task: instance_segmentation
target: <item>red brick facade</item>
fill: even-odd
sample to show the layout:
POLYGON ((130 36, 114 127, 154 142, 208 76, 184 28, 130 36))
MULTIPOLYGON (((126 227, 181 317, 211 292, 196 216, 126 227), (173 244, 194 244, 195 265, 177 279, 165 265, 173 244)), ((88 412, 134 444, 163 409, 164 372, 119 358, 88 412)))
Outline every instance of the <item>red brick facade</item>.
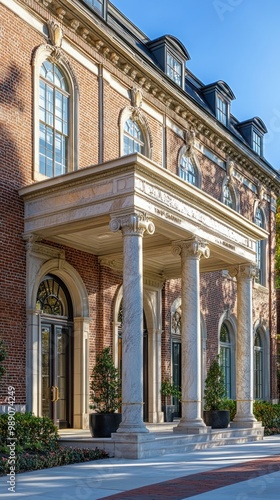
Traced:
MULTIPOLYGON (((15 386, 18 405, 26 403, 26 314, 26 251, 24 238, 24 202, 18 193, 19 189, 34 183, 34 127, 33 114, 34 110, 33 67, 34 55, 39 46, 47 43, 46 36, 31 24, 31 16, 44 26, 50 20, 62 24, 64 38, 69 46, 66 58, 76 78, 79 98, 78 123, 78 168, 82 169, 99 163, 101 157, 106 162, 120 157, 120 119, 123 109, 130 106, 129 90, 139 84, 140 78, 139 72, 136 80, 131 70, 126 73, 123 62, 121 66, 113 63, 113 55, 106 57, 106 51, 98 50, 99 28, 95 33, 93 25, 88 39, 83 35, 82 24, 75 30, 50 8, 35 0, 17 2, 26 12, 25 18, 1 4, 1 55, 0 98, 1 120, 0 130, 1 176, 1 298, 0 302, 1 336, 8 345, 7 373, 1 386, 1 402, 5 403, 7 384, 15 386), (100 76, 92 72, 76 55, 80 54, 99 68, 100 76), (113 86, 100 74, 106 69, 124 91, 120 92, 117 85, 113 86), (103 108, 98 100, 103 92, 103 108), (100 137, 100 124, 102 120, 103 137, 100 137)), ((105 345, 113 346, 115 303, 122 281, 121 272, 102 265, 99 260, 99 256, 71 246, 59 244, 46 238, 44 245, 65 250, 65 261, 76 270, 85 286, 89 305, 89 372, 94 364, 96 355, 105 345)), ((270 355, 270 375, 268 399, 274 400, 278 399, 276 369, 276 297, 274 284, 275 274, 275 212, 271 204, 271 197, 279 195, 267 185, 264 177, 263 182, 265 195, 262 201, 262 209, 265 216, 265 229, 269 232, 266 249, 267 286, 253 285, 253 321, 256 328, 259 324, 268 332, 270 355)), ((236 281, 221 270, 201 274, 201 312, 207 333, 206 352, 207 367, 219 350, 219 322, 226 312, 236 318, 236 281)), ((165 105, 158 94, 143 86, 143 101, 148 105, 143 109, 142 114, 149 127, 152 140, 152 161, 160 165, 165 163, 167 171, 177 176, 179 151, 185 144, 184 139, 169 126, 164 127, 156 117, 157 112, 183 130, 189 126, 188 122, 174 110, 165 105), (147 112, 148 106, 156 112, 147 112)), ((161 358, 163 379, 172 375, 171 334, 171 306, 180 295, 180 279, 176 278, 162 283, 162 347, 161 358)), ((259 200, 258 192, 249 186, 256 185, 255 175, 245 167, 235 154, 235 168, 238 173, 233 182, 239 198, 239 213, 250 221, 254 221, 255 207, 259 200)), ((196 150, 196 157, 201 170, 201 189, 220 203, 222 199, 222 187, 226 170, 209 158, 201 150, 196 150)), ((196 139, 221 160, 226 163, 230 153, 200 131, 194 119, 191 124, 196 130, 196 139)))

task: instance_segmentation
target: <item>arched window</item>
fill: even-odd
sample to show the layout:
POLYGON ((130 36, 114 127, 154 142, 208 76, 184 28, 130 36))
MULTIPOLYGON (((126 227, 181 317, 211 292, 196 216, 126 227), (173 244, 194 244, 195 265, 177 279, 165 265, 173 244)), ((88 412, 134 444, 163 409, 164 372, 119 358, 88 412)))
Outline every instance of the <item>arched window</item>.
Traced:
POLYGON ((182 155, 180 162, 179 170, 179 174, 180 178, 186 181, 195 186, 198 186, 198 170, 192 158, 188 156, 184 155, 182 155))
POLYGON ((137 152, 144 154, 144 139, 143 134, 140 127, 137 122, 136 122, 130 118, 126 120, 124 125, 123 138, 124 143, 123 144, 123 154, 126 155, 131 154, 137 152))
POLYGON ((226 390, 226 397, 230 399, 232 396, 232 383, 231 381, 232 365, 231 361, 232 357, 232 350, 230 334, 229 329, 226 323, 224 322, 221 327, 220 334, 220 364, 223 371, 226 390))
POLYGON ((60 68, 54 63, 47 58, 41 66, 40 73, 39 119, 39 173, 47 177, 52 177, 64 174, 68 171, 69 124, 69 88, 64 74, 60 68))
POLYGON ((48 274, 40 284, 37 295, 36 308, 42 312, 42 313, 55 316, 72 317, 72 313, 71 308, 69 305, 71 302, 68 290, 66 288, 62 282, 58 278, 48 274))
POLYGON ((223 187, 223 203, 227 206, 233 209, 237 208, 236 207, 235 198, 233 191, 228 184, 225 184, 223 187))
MULTIPOLYGON (((258 240, 256 243, 256 258, 257 274, 255 280, 258 284, 264 285, 265 281, 265 242, 262 240, 258 240)), ((255 224, 261 228, 264 228, 264 216, 262 210, 258 207, 257 207, 255 215, 255 224)))
POLYGON ((262 339, 261 330, 258 328, 255 335, 254 350, 254 398, 259 400, 264 398, 263 390, 263 364, 264 352, 262 339))

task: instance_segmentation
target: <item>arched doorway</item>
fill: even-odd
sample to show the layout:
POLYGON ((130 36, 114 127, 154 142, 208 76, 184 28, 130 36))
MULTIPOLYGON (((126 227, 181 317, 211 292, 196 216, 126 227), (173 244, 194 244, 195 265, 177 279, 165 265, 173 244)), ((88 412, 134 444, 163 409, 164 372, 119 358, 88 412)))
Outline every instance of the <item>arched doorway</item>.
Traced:
POLYGON ((72 407, 73 382, 72 378, 73 356, 73 310, 70 295, 62 280, 53 275, 49 274, 43 278, 39 286, 36 303, 36 309, 41 311, 40 345, 41 375, 41 415, 50 417, 59 428, 72 427, 72 416, 73 412, 72 407))

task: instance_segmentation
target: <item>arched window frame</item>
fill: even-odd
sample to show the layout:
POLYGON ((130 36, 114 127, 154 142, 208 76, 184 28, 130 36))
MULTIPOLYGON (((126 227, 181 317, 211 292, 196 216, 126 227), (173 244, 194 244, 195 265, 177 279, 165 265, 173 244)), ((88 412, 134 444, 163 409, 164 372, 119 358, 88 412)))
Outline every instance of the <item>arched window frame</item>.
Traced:
POLYGON ((227 377, 225 373, 225 382, 227 386, 227 397, 230 399, 235 399, 236 395, 236 336, 237 326, 235 317, 227 311, 220 318, 218 329, 218 340, 220 361, 222 361, 224 349, 229 349, 228 360, 229 364, 230 364, 228 376, 231 380, 227 380, 227 377), (229 343, 224 343, 221 339, 221 333, 223 325, 226 326, 229 337, 229 343))
MULTIPOLYGON (((267 260, 266 258, 267 244, 267 240, 258 240, 256 243, 256 256, 257 274, 255 278, 255 283, 260 284, 258 285, 266 286, 267 278, 266 264, 267 260)), ((257 226, 263 229, 267 228, 266 227, 266 221, 265 214, 263 210, 257 202, 255 206, 254 217, 254 221, 257 226)))
POLYGON ((75 75, 70 65, 61 52, 57 56, 53 47, 49 45, 41 45, 36 51, 32 62, 33 66, 33 82, 34 96, 33 105, 34 133, 33 138, 34 142, 33 153, 33 179, 39 181, 50 177, 48 177, 40 173, 39 166, 39 113, 40 91, 40 77, 41 67, 45 60, 49 59, 52 62, 57 65, 65 77, 67 82, 69 95, 68 136, 67 165, 66 173, 77 170, 78 166, 78 117, 79 91, 75 75))
POLYGON ((239 212, 239 197, 233 182, 232 181, 232 180, 227 177, 225 177, 222 184, 221 199, 222 203, 233 210, 239 212), (226 191, 228 190, 229 191, 232 201, 232 205, 229 204, 227 199, 227 195, 226 191))
POLYGON ((270 346, 269 333, 265 326, 258 322, 255 324, 254 333, 254 358, 253 362, 254 368, 254 399, 261 400, 270 400, 270 346), (256 339, 256 335, 258 335, 260 340, 261 346, 255 346, 256 339), (258 377, 256 373, 257 368, 256 361, 259 362, 261 357, 261 367, 259 364, 259 371, 258 377))
POLYGON ((148 123, 145 116, 141 110, 137 108, 137 113, 135 108, 130 106, 123 109, 120 115, 119 120, 119 144, 120 156, 124 156, 124 131, 126 123, 129 119, 136 123, 140 130, 142 134, 143 140, 143 149, 141 153, 139 153, 151 159, 152 157, 152 152, 153 144, 151 131, 148 123))
POLYGON ((188 184, 201 188, 202 180, 202 175, 201 170, 198 159, 197 158, 193 150, 189 151, 187 146, 184 145, 180 150, 179 152, 178 159, 178 174, 180 178, 188 183, 188 184), (195 170, 196 176, 196 182, 191 182, 187 179, 188 175, 184 175, 184 171, 182 167, 182 162, 183 164, 184 159, 189 159, 195 170))

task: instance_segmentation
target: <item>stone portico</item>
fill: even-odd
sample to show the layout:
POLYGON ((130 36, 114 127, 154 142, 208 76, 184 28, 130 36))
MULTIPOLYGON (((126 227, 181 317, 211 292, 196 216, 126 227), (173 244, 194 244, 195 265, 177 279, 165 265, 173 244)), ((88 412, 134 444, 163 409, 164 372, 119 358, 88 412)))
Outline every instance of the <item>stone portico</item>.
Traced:
MULTIPOLYGON (((25 229, 24 236, 28 243, 27 262, 27 295, 29 354, 28 362, 29 409, 39 414, 40 372, 36 342, 38 332, 34 299, 38 278, 39 267, 50 258, 40 241, 46 240, 79 249, 98 256, 101 263, 123 274, 123 391, 122 423, 112 440, 116 442, 121 456, 138 456, 139 447, 153 439, 143 420, 143 280, 151 280, 159 284, 168 279, 181 278, 182 299, 182 417, 174 432, 185 434, 206 434, 208 430, 201 417, 202 406, 201 381, 200 273, 221 270, 227 271, 236 279, 238 292, 237 317, 237 413, 232 426, 242 428, 260 428, 253 415, 253 369, 252 280, 254 276, 256 241, 267 238, 267 232, 216 200, 141 155, 134 154, 21 188, 20 193, 25 205, 25 229)), ((74 410, 76 427, 83 427, 86 421, 88 384, 85 360, 88 356, 86 342, 89 319, 87 310, 81 307, 74 320, 77 329, 75 355, 77 369, 74 375, 74 410)), ((158 423, 162 420, 160 387, 161 357, 159 323, 160 303, 156 310, 157 320, 154 325, 153 340, 156 351, 151 362, 153 381, 151 412, 158 423)), ((63 255, 53 251, 53 259, 57 268, 66 266, 63 255)))

